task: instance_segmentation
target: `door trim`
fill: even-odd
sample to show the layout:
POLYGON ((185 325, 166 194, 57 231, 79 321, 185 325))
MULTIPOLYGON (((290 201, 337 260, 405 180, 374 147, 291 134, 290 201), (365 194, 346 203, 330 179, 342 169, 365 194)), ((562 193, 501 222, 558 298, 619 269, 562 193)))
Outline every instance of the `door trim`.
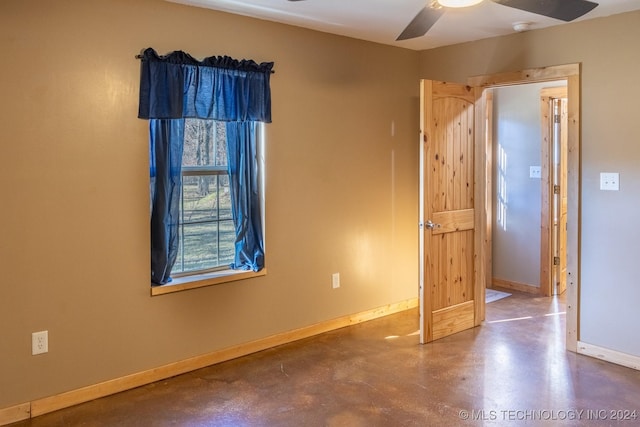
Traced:
POLYGON ((579 63, 538 68, 488 75, 470 77, 467 81, 468 85, 477 88, 480 105, 476 104, 476 130, 475 134, 476 154, 476 221, 479 226, 477 232, 482 241, 482 249, 478 255, 479 263, 477 274, 487 278, 491 277, 491 230, 492 208, 491 167, 492 153, 491 138, 487 138, 486 106, 487 102, 486 89, 497 87, 558 80, 565 80, 567 84, 568 108, 567 207, 568 211, 567 228, 567 284, 566 317, 566 350, 577 352, 579 333, 580 248, 580 88, 581 72, 579 63))

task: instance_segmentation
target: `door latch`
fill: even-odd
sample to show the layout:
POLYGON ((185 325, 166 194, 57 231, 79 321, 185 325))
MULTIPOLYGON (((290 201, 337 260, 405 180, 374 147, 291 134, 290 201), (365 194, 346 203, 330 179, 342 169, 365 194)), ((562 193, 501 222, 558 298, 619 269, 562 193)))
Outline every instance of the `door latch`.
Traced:
POLYGON ((441 224, 434 223, 430 220, 428 220, 425 225, 426 228, 429 229, 434 230, 432 229, 437 229, 441 227, 441 224))

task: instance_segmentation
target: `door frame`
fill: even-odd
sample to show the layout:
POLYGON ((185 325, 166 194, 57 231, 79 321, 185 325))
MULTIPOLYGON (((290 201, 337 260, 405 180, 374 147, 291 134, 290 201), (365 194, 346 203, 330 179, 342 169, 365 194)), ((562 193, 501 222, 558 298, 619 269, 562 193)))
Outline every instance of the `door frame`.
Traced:
MULTIPOLYGON (((568 103, 568 120, 567 193, 567 285, 566 308, 566 349, 576 353, 579 336, 580 249, 580 132, 580 86, 581 76, 580 63, 529 69, 519 71, 469 77, 466 83, 476 89, 476 122, 475 126, 476 162, 475 174, 476 178, 476 222, 479 226, 477 232, 480 245, 476 247, 477 270, 476 275, 482 283, 491 283, 492 271, 491 260, 492 226, 492 175, 493 169, 492 138, 488 137, 487 108, 488 103, 487 94, 491 88, 549 81, 565 80, 567 85, 568 103)), ((484 303, 480 311, 484 319, 484 303)))

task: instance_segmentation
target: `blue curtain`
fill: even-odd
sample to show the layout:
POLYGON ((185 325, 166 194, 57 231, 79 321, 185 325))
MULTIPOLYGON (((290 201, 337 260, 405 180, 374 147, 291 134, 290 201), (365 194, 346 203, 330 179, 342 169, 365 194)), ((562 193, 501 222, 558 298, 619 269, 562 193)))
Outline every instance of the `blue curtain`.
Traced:
POLYGON ((264 252, 261 222, 260 200, 258 176, 256 144, 256 122, 229 122, 226 126, 228 162, 232 211, 236 234, 235 253, 235 259, 230 268, 259 271, 264 264, 264 252))
POLYGON ((178 219, 181 182, 181 166, 184 135, 184 118, 210 119, 227 122, 227 137, 233 217, 236 231, 235 258, 231 268, 258 271, 264 267, 264 243, 262 233, 257 171, 256 130, 258 122, 271 122, 270 76, 272 72, 273 62, 259 64, 250 60, 237 60, 227 57, 209 57, 199 61, 179 50, 162 57, 149 47, 140 57, 142 61, 140 91, 139 118, 150 120, 151 236, 151 278, 153 284, 160 285, 170 282, 170 273, 177 256, 178 242, 178 219))
POLYGON ((178 235, 179 206, 181 190, 181 171, 184 135, 184 119, 150 119, 150 145, 151 205, 151 277, 152 283, 163 284, 171 280, 170 276, 171 268, 176 260, 179 246, 178 235))

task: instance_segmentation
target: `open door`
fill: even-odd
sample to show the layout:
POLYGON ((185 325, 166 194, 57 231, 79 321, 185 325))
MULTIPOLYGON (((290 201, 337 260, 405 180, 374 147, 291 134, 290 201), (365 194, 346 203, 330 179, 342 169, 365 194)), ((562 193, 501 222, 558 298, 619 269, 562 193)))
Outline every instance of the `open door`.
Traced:
POLYGON ((555 115, 559 117, 559 124, 556 125, 554 150, 558 155, 554 176, 559 189, 556 193, 554 189, 555 198, 554 221, 554 252, 559 261, 555 266, 553 283, 555 283, 555 294, 561 295, 566 291, 567 285, 567 219, 568 215, 567 208, 568 204, 567 185, 567 123, 568 111, 567 96, 565 91, 564 97, 560 99, 554 99, 554 103, 555 115))
POLYGON ((566 290, 567 270, 567 208, 568 198, 567 194, 568 116, 567 89, 565 85, 556 87, 543 88, 541 92, 542 175, 541 226, 541 265, 540 288, 541 294, 547 296, 563 294, 566 290))
POLYGON ((421 343, 426 343, 473 327, 478 324, 479 306, 475 289, 475 259, 474 152, 474 128, 476 91, 467 86, 442 82, 423 80, 421 84, 421 126, 422 130, 420 182, 421 224, 421 343))

